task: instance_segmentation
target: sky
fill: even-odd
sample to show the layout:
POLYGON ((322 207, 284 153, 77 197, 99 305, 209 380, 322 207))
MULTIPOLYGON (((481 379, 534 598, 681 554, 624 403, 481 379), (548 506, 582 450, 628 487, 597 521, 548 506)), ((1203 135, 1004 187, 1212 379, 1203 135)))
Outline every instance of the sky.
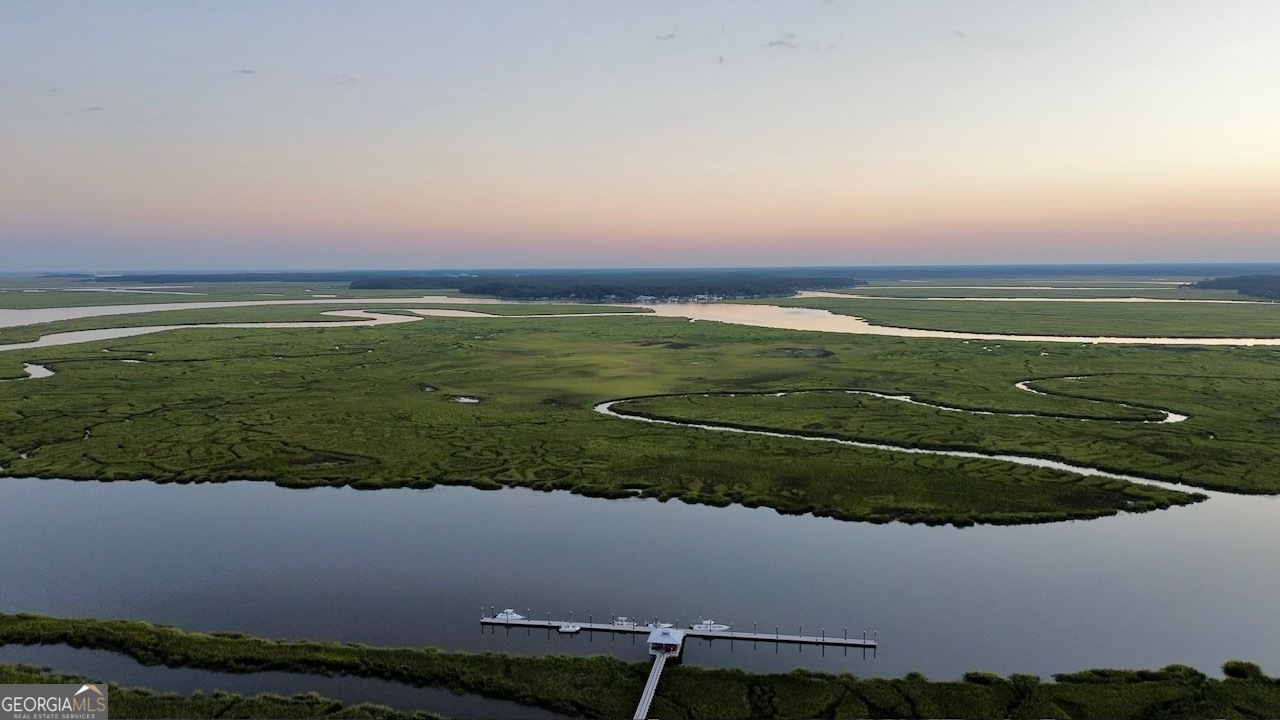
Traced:
POLYGON ((1080 0, 1076 2, 876 0, 718 1, 513 0, 208 2, 8 0, 0 4, 0 271, 695 266, 1280 261, 1280 3, 1273 0, 1080 0))

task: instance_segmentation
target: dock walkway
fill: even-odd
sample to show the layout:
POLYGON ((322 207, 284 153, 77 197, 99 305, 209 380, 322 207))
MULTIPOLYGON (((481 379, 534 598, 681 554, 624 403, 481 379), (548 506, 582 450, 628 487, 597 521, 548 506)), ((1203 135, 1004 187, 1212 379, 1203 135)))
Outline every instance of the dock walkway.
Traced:
MULTIPOLYGON (((739 641, 766 642, 864 648, 877 648, 877 640, 864 637, 848 637, 847 633, 838 635, 824 633, 820 635, 782 634, 775 627, 775 632, 710 631, 685 629, 684 634, 688 637, 697 637, 715 640, 724 639, 739 641)), ((647 634, 658 627, 650 624, 629 623, 620 625, 611 623, 575 622, 584 632, 599 632, 647 634)), ((538 628, 552 630, 558 630, 566 620, 507 619, 495 617, 481 617, 482 625, 538 628)))
POLYGON ((648 716, 649 709, 655 694, 663 670, 667 659, 678 656, 679 651, 656 653, 649 677, 632 720, 645 720, 648 716))
MULTIPOLYGON (((491 616, 481 615, 481 626, 525 627, 559 631, 563 628, 572 628, 574 632, 598 632, 646 635, 650 646, 650 653, 654 658, 652 667, 634 715, 634 720, 642 720, 647 717, 663 671, 668 659, 680 659, 686 637, 697 637, 711 640, 726 639, 733 641, 767 642, 876 649, 877 643, 874 637, 868 641, 864 632, 860 638, 849 638, 846 627, 840 636, 828 636, 823 628, 821 635, 803 635, 800 627, 797 634, 782 634, 776 626, 774 633, 747 632, 726 630, 685 629, 648 622, 642 624, 623 617, 616 618, 607 623, 597 623, 589 621, 584 623, 548 619, 544 620, 531 619, 520 615, 510 608, 491 616)), ((703 621, 704 628, 712 625, 711 621, 703 621)))

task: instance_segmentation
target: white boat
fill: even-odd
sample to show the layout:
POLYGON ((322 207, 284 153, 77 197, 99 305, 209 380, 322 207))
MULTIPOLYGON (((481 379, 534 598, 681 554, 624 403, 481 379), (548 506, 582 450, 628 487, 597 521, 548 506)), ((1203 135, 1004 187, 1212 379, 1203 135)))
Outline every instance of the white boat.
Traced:
POLYGON ((517 613, 512 609, 508 608, 499 613, 498 614, 495 619, 499 620, 514 621, 524 620, 525 617, 517 613))
POLYGON ((668 629, 673 627, 672 623, 657 622, 656 624, 653 622, 649 622, 644 626, 648 628, 659 629, 668 629))
POLYGON ((634 628, 636 624, 634 620, 630 620, 625 616, 619 616, 610 621, 613 626, 634 628))
POLYGON ((559 633, 566 634, 574 634, 580 632, 581 628, 578 624, 570 622, 562 622, 558 630, 559 633))
POLYGON ((730 625, 719 623, 715 623, 712 619, 701 620, 698 624, 691 625, 691 629, 695 631, 712 632, 724 632, 730 630, 730 625))

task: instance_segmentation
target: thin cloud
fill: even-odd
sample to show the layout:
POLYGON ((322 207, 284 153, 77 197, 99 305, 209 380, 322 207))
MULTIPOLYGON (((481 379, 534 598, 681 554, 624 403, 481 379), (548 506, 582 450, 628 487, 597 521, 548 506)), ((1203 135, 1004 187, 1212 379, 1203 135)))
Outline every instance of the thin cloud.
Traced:
POLYGON ((761 46, 767 49, 772 48, 795 50, 799 48, 799 44, 796 42, 796 38, 793 33, 787 32, 761 46))

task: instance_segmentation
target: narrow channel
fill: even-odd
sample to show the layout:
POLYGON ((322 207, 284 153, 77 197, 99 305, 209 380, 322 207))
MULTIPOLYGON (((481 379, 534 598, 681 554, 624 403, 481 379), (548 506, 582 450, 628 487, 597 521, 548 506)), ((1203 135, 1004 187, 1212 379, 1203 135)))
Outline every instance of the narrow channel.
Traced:
MULTIPOLYGON (((1219 497, 1225 494, 1192 486, 1133 475, 1112 472, 1093 467, 1029 456, 998 453, 983 453, 974 451, 929 449, 912 446, 869 442, 833 437, 809 435, 779 431, 747 428, 711 423, 652 418, 617 410, 613 407, 626 402, 630 399, 618 399, 597 404, 593 410, 607 416, 625 420, 725 432, 826 443, 891 452, 1001 461, 1021 465, 1051 469, 1088 476, 1096 476, 1212 497, 1219 497)), ((662 397, 687 397, 687 393, 662 397)))
POLYGON ((499 720, 526 718, 557 718, 561 716, 543 709, 469 694, 460 695, 443 688, 421 688, 380 679, 339 675, 333 676, 273 671, 250 673, 226 673, 200 669, 142 665, 128 656, 104 650, 76 648, 64 645, 25 646, 9 644, 0 646, 0 662, 17 663, 49 668, 60 673, 85 676, 95 680, 111 682, 124 687, 142 687, 154 690, 189 695, 197 691, 208 693, 223 691, 246 696, 268 693, 287 696, 314 692, 349 705, 372 703, 404 711, 424 710, 459 719, 492 718, 499 720))

